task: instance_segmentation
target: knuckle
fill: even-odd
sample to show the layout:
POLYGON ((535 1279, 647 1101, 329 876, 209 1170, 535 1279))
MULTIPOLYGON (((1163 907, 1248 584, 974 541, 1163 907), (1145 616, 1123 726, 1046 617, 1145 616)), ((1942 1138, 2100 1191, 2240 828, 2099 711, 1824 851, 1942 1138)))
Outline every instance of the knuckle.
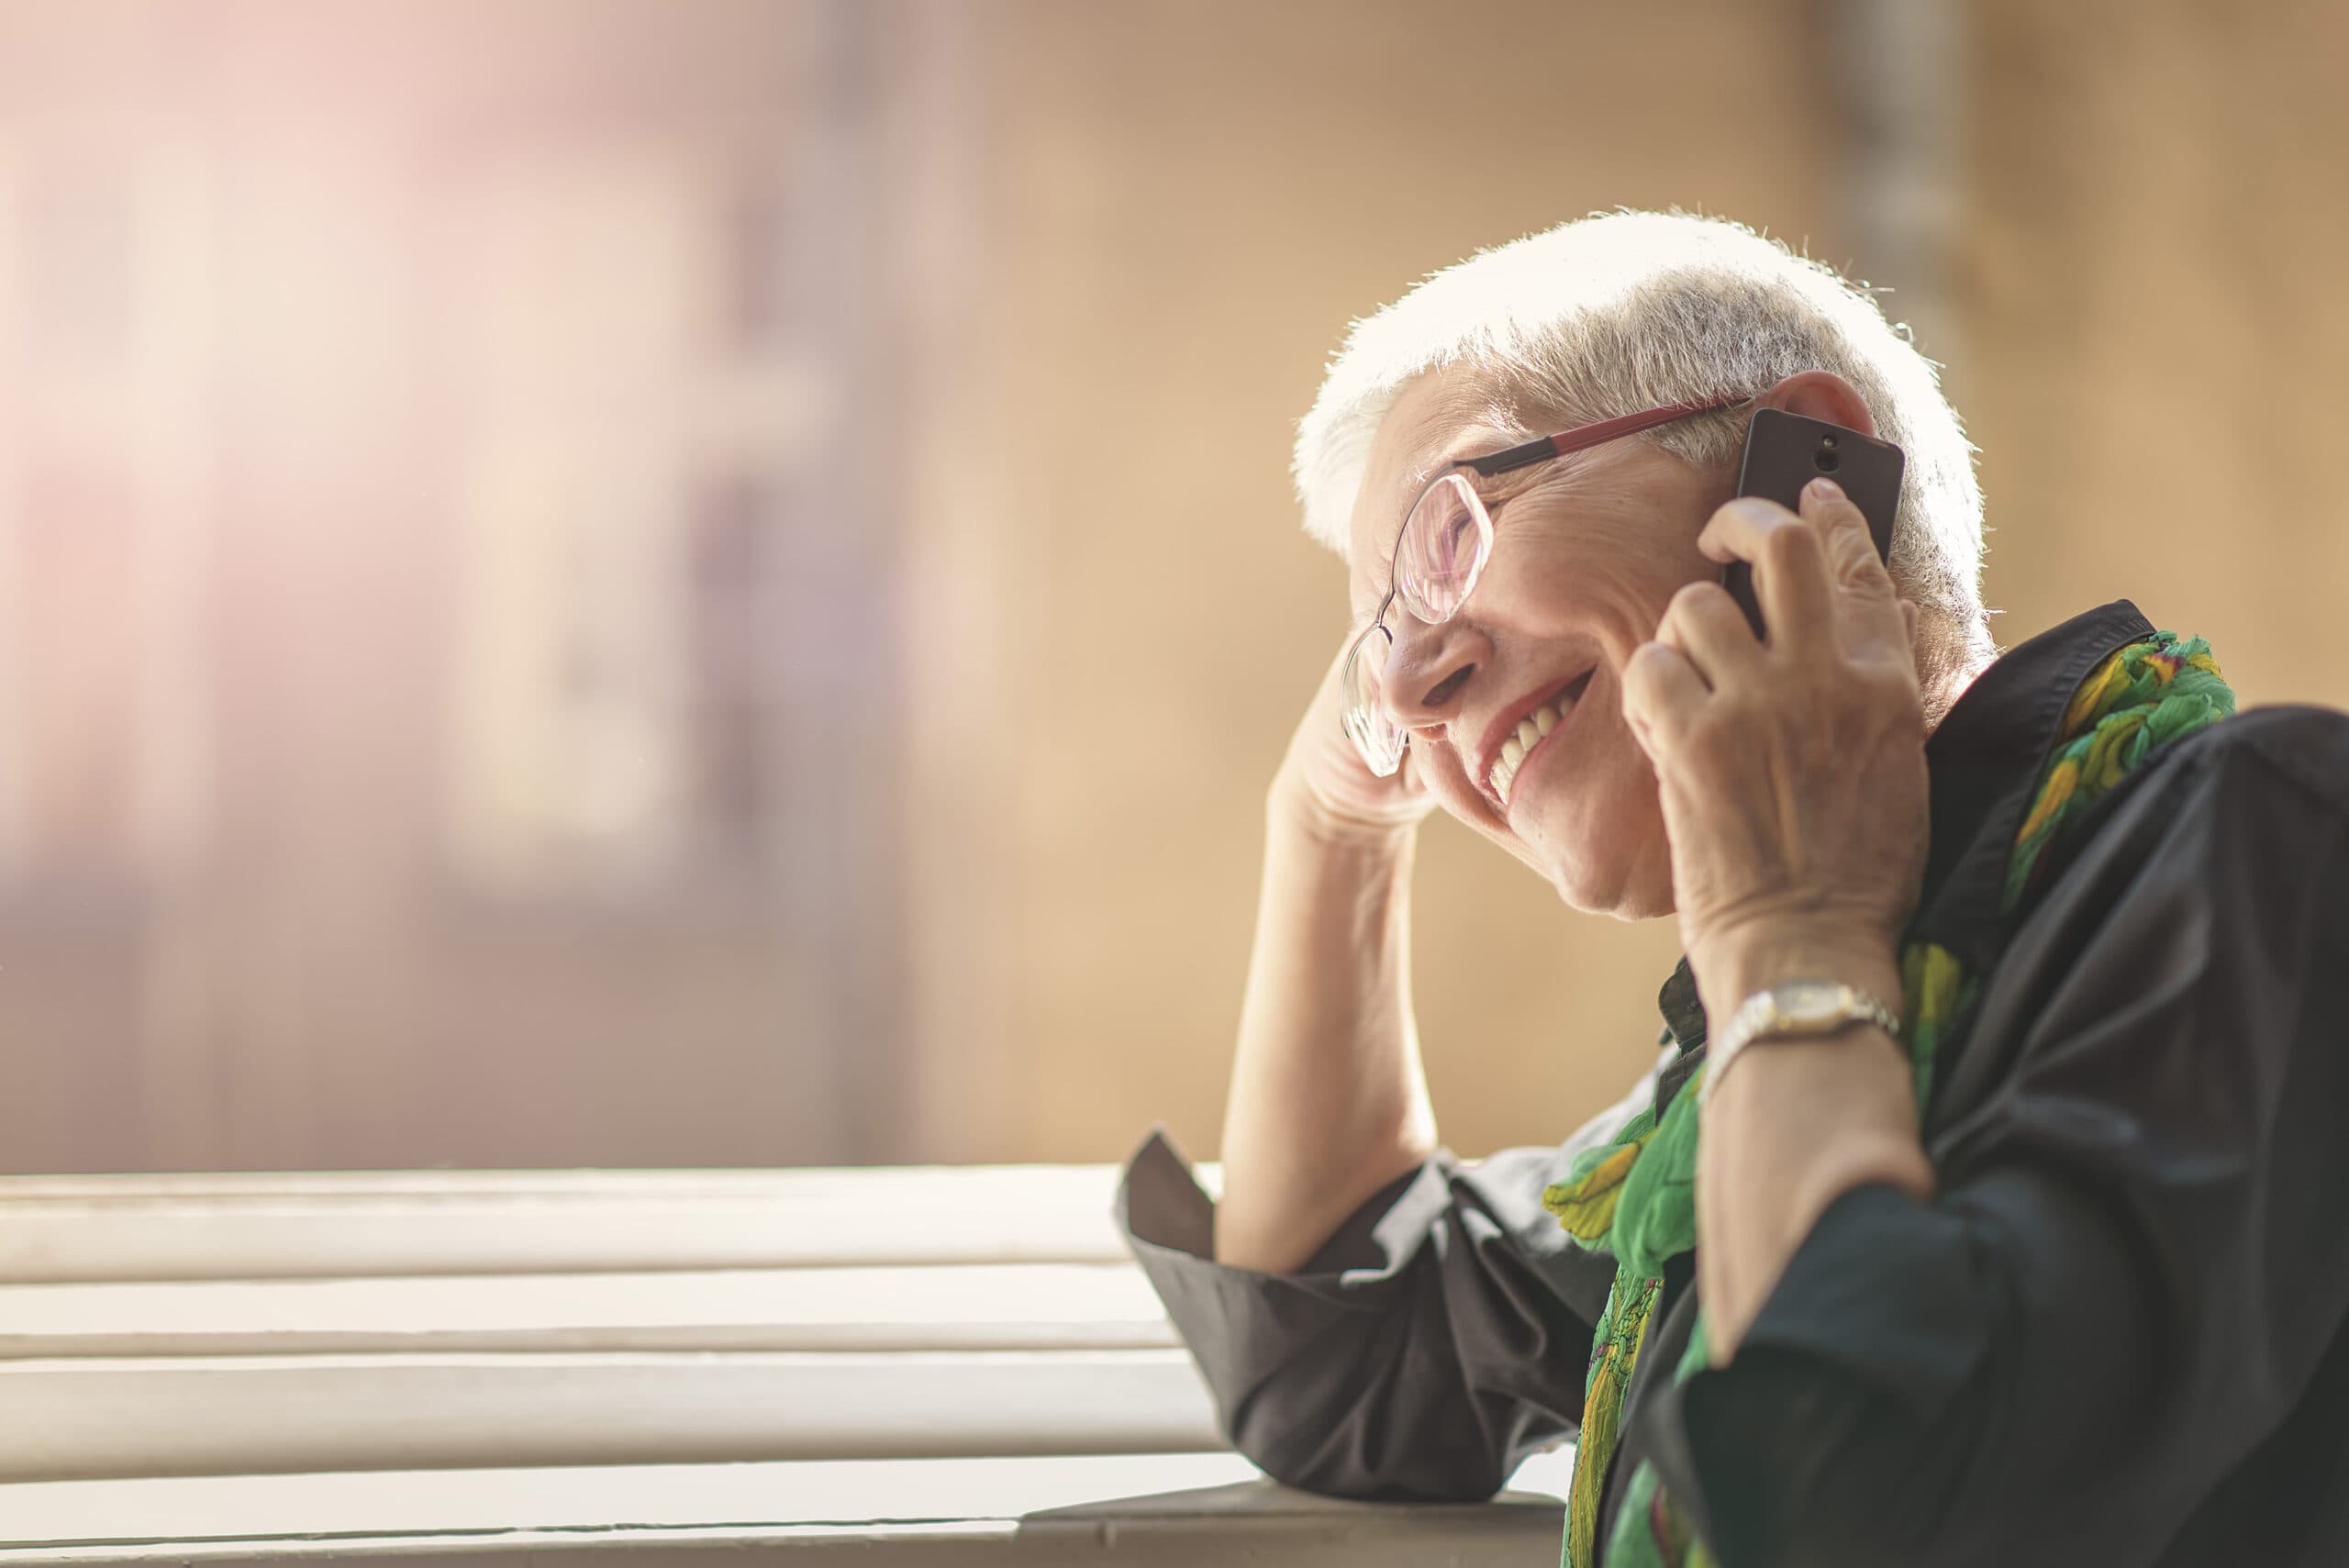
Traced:
POLYGON ((1625 664, 1627 681, 1637 682, 1644 690, 1659 678, 1671 659, 1675 657, 1672 650, 1661 640, 1652 640, 1636 647, 1625 664))
POLYGON ((1758 542, 1757 552, 1768 565, 1781 569, 1792 568, 1819 559, 1820 554, 1820 540, 1810 529, 1792 522, 1780 522, 1768 529, 1758 542))
POLYGON ((1749 533, 1769 525, 1784 508, 1758 496, 1735 496, 1724 502, 1715 508, 1709 520, 1708 530, 1715 532, 1749 533))
POLYGON ((1742 732, 1753 729, 1774 717, 1784 698, 1782 695, 1750 684, 1727 685, 1719 691, 1710 706, 1714 718, 1726 729, 1742 732))
POLYGON ((1674 593, 1667 613, 1675 618, 1692 619, 1714 616, 1730 602, 1726 590, 1717 582, 1710 579, 1699 579, 1684 584, 1674 593))
POLYGON ((1875 554, 1872 545, 1863 539, 1854 540, 1842 553, 1837 576, 1842 584, 1871 598, 1889 604, 1895 601, 1895 591, 1888 576, 1875 554))
POLYGON ((1717 702, 1708 704, 1687 725, 1681 742, 1682 750, 1699 761, 1728 762, 1745 754, 1744 738, 1746 729, 1742 713, 1731 704, 1717 702))
POLYGON ((1913 706, 1917 701, 1915 677, 1912 670, 1902 662, 1888 660, 1871 662, 1862 677, 1865 689, 1874 696, 1880 706, 1913 706))

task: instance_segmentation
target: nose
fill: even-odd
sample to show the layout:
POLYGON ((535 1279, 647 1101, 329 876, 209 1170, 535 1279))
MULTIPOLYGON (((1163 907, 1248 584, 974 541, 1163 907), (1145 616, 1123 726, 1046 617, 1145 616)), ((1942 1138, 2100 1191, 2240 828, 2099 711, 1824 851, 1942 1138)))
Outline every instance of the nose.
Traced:
POLYGON ((1393 723, 1403 729, 1425 729, 1450 722, 1459 712, 1467 687, 1478 668, 1490 658, 1489 641, 1469 618, 1458 616, 1438 626, 1430 626, 1417 620, 1397 605, 1390 612, 1389 626, 1394 640, 1380 683, 1381 701, 1393 723))

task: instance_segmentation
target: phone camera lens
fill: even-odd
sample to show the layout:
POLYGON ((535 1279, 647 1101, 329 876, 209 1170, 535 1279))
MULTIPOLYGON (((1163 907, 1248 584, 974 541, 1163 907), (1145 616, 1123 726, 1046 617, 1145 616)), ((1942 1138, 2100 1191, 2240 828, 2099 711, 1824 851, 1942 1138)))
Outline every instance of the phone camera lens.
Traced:
POLYGON ((1840 457, 1828 446, 1816 453, 1814 461, 1815 466, 1818 471, 1824 473, 1835 473, 1840 467, 1840 457))

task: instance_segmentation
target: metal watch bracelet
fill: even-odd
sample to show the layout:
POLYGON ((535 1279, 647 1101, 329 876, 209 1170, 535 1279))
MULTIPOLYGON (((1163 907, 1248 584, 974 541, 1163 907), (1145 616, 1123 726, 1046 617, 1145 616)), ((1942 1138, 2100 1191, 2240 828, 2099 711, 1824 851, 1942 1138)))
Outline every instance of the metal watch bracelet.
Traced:
POLYGON ((1698 1095, 1701 1110, 1736 1057, 1754 1041, 1815 1039, 1837 1033, 1856 1024, 1873 1024, 1898 1040, 1899 1026, 1898 1016, 1881 1001, 1858 988, 1834 981, 1802 979, 1782 983, 1747 996, 1708 1042, 1708 1062, 1698 1095))

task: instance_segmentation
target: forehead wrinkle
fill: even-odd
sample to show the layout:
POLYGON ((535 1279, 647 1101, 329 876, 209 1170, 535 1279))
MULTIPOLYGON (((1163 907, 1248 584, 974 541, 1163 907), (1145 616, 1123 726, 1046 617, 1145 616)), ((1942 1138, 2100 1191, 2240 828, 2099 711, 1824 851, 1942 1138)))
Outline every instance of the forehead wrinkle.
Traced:
MULTIPOLYGON (((1414 410, 1414 428, 1404 433, 1408 437, 1410 449, 1429 452, 1408 466, 1402 477, 1403 485, 1421 487, 1461 455, 1467 455, 1467 443, 1479 426, 1506 427, 1506 422, 1496 418, 1497 406, 1459 366, 1430 373, 1411 384, 1390 408, 1390 413, 1417 394, 1419 405, 1414 410), (1441 441, 1429 441, 1429 436, 1448 431, 1441 441)), ((1407 503, 1410 496, 1407 493, 1397 504, 1407 503)))

